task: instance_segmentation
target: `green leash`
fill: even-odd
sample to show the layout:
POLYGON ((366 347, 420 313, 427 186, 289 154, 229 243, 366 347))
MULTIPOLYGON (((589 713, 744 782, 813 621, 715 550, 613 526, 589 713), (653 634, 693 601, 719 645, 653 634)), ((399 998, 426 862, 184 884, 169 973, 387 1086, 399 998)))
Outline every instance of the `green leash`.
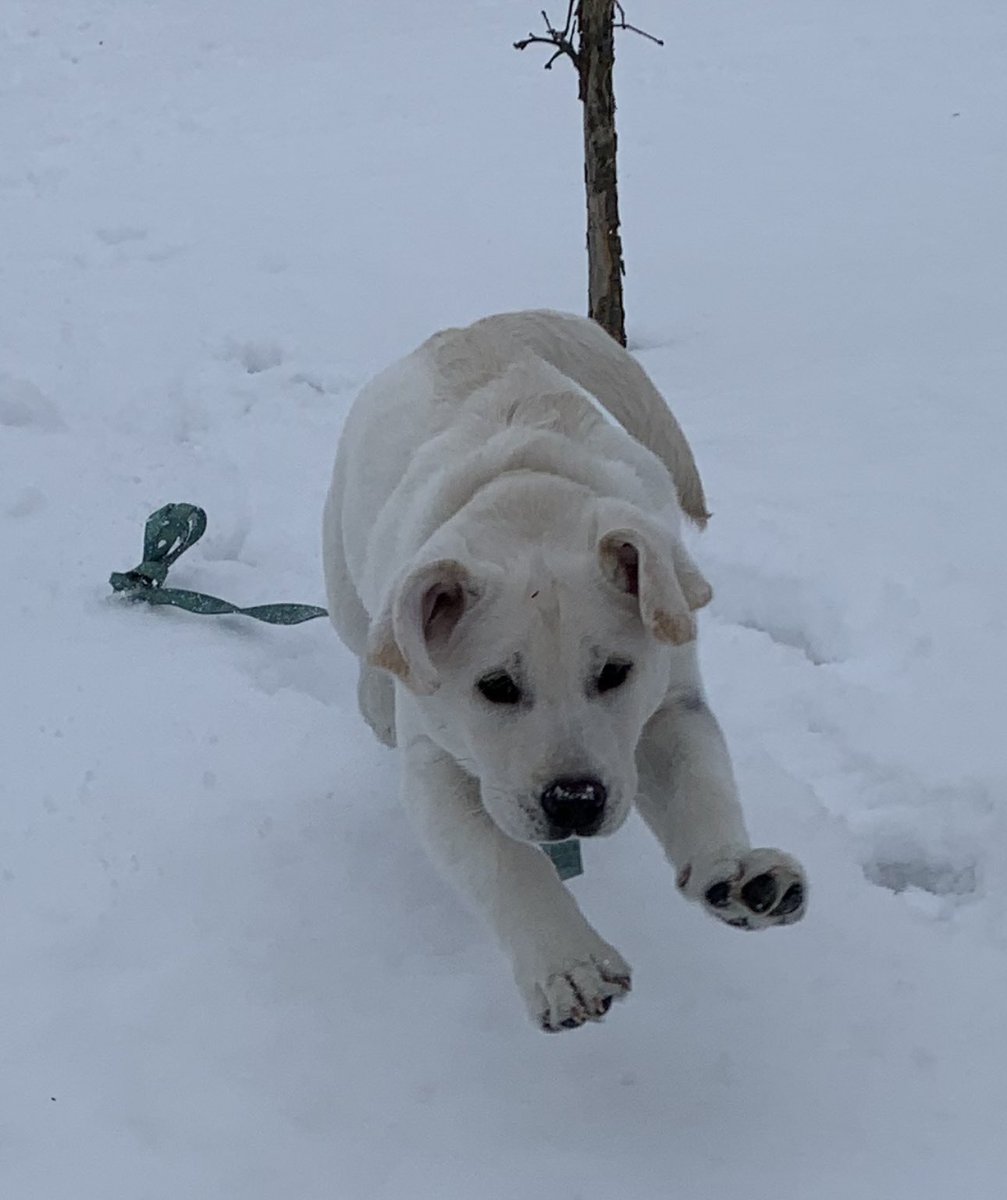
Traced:
POLYGON ((154 605, 169 605, 202 615, 241 614, 270 624, 291 625, 329 615, 323 607, 287 603, 263 605, 243 608, 207 594, 164 586, 169 567, 204 535, 207 525, 206 511, 197 506, 182 503, 166 505, 148 517, 144 534, 143 561, 130 572, 112 574, 109 579, 113 590, 132 600, 141 600, 154 605))
MULTIPOLYGON (((109 577, 113 590, 128 599, 156 605, 168 605, 201 615, 237 614, 275 625, 293 625, 328 615, 323 607, 289 603, 271 604, 242 608, 209 594, 165 587, 168 570, 177 559, 203 536, 208 525, 204 509, 190 504, 166 504, 147 519, 144 532, 143 561, 134 569, 124 573, 115 572, 109 577)), ((580 845, 576 838, 564 842, 546 844, 541 847, 553 863, 563 881, 583 873, 580 845)))

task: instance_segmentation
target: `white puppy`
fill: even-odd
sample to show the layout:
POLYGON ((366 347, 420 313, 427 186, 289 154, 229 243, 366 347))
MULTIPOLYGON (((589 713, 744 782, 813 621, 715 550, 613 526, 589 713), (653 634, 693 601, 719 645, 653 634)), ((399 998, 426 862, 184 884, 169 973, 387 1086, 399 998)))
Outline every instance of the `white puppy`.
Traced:
POLYGON ((488 922, 508 956, 533 1020, 550 1031, 599 1019, 630 986, 629 967, 588 923, 537 843, 613 833, 635 802, 677 871, 678 888, 724 922, 749 930, 792 923, 804 913, 806 888, 800 864, 779 850, 751 848, 721 732, 704 699, 695 654, 695 610, 708 602, 712 592, 680 541, 682 513, 702 527, 707 517, 702 486, 685 435, 635 359, 586 318, 532 310, 496 316, 438 334, 365 386, 346 420, 324 518, 324 562, 331 619, 341 638, 361 659, 359 694, 362 713, 383 743, 400 746, 404 800, 440 870, 488 922))

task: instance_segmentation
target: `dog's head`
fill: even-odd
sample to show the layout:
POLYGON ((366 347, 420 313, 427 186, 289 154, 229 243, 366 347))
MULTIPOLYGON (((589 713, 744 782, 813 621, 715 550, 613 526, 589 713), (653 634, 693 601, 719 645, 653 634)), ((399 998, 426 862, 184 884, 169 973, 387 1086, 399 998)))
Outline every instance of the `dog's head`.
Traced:
POLYGON ((536 842, 611 833, 624 821, 637 791, 635 752, 644 724, 660 705, 668 688, 671 648, 695 638, 694 610, 709 601, 711 590, 678 542, 632 507, 609 501, 597 507, 576 545, 548 542, 501 566, 473 559, 437 558, 412 564, 394 585, 371 629, 368 661, 395 674, 416 697, 431 735, 480 781, 483 805, 499 828, 516 839, 536 842))

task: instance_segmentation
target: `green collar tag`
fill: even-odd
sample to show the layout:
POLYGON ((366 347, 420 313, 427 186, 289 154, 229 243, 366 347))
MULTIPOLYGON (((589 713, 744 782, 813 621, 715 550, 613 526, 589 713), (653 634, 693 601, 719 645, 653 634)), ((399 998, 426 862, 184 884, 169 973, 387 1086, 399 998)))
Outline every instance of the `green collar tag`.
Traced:
POLYGON ((580 842, 576 839, 569 839, 562 842, 547 843, 542 845, 543 850, 553 863, 561 879, 566 880, 583 874, 583 866, 580 842))
POLYGON ((291 625, 327 615, 325 608, 291 603, 271 604, 242 608, 208 594, 164 587, 168 569, 181 554, 201 538, 207 527, 206 512, 197 506, 182 503, 165 505, 150 516, 145 525, 143 559, 137 568, 125 573, 113 573, 110 577, 111 588, 132 600, 139 600, 156 605, 170 605, 201 615, 240 614, 271 624, 291 625))

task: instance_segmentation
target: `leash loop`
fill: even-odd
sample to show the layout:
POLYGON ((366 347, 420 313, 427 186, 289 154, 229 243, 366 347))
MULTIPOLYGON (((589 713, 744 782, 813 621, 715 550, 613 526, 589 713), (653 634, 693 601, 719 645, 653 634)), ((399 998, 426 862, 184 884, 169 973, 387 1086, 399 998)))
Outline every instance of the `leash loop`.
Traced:
POLYGON ((113 572, 109 581, 113 590, 128 599, 156 605, 168 605, 201 615, 239 614, 270 624, 292 625, 328 615, 324 608, 309 605, 286 603, 261 605, 243 608, 207 593, 165 587, 168 570, 179 557, 202 537, 207 527, 206 513, 201 507, 185 503, 166 504, 150 516, 145 524, 142 562, 129 572, 113 572))

